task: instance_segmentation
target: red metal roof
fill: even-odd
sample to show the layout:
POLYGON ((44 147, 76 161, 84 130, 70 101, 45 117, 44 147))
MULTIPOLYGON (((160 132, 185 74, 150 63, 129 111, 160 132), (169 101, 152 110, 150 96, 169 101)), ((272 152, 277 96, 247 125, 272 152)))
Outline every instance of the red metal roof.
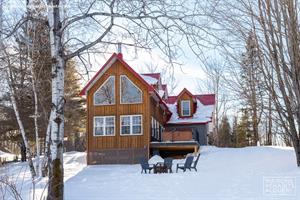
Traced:
MULTIPOLYGON (((101 74, 105 69, 107 67, 109 68, 112 64, 118 60, 124 66, 134 75, 142 82, 146 85, 149 91, 149 92, 153 92, 158 98, 159 100, 159 104, 163 105, 165 108, 167 112, 169 117, 171 116, 171 113, 166 104, 174 104, 177 100, 179 96, 186 92, 190 95, 197 99, 204 105, 214 105, 215 103, 215 94, 194 95, 190 93, 185 87, 178 96, 169 96, 167 100, 162 100, 161 98, 155 89, 149 84, 137 73, 123 60, 123 57, 121 53, 116 54, 115 52, 100 69, 95 75, 87 84, 80 93, 80 95, 85 95, 87 92, 95 83, 101 76, 101 74)), ((160 79, 160 73, 149 73, 145 74, 141 74, 147 76, 154 78, 158 80, 160 79)), ((167 91, 167 84, 163 84, 162 86, 163 90, 167 91)))
POLYGON ((115 54, 117 53, 113 53, 112 55, 107 61, 94 76, 87 84, 82 90, 80 93, 80 95, 85 95, 89 88, 93 85, 97 78, 99 78, 98 76, 113 59, 115 59, 122 63, 126 68, 130 71, 140 80, 145 84, 146 84, 149 90, 152 91, 155 89, 150 85, 137 73, 123 60, 123 57, 121 53, 115 54))
POLYGON ((204 105, 215 105, 215 94, 203 94, 199 95, 193 95, 198 99, 199 99, 200 102, 204 105))
POLYGON ((161 75, 159 74, 161 73, 144 73, 146 74, 141 74, 143 75, 151 77, 156 79, 159 80, 161 75))
POLYGON ((165 100, 167 104, 174 104, 177 100, 177 96, 169 96, 168 99, 165 100))
MULTIPOLYGON (((204 95, 200 94, 202 95, 192 95, 196 98, 204 105, 214 105, 215 103, 215 94, 202 94, 204 95)), ((179 95, 177 96, 169 96, 168 99, 165 100, 167 104, 174 104, 176 102, 179 95)))

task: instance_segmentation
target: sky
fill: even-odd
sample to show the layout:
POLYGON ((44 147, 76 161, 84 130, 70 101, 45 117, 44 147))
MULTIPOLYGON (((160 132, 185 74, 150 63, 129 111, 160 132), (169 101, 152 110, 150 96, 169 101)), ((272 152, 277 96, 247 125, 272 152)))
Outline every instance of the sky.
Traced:
MULTIPOLYGON (((174 91, 172 95, 176 95, 180 93, 183 88, 187 88, 191 92, 194 94, 199 94, 198 81, 207 78, 201 67, 201 62, 193 54, 188 52, 183 56, 179 57, 176 61, 182 64, 174 66, 174 76, 177 82, 177 86, 174 91)), ((167 64, 159 52, 154 50, 150 53, 140 50, 137 54, 129 50, 122 50, 123 58, 136 72, 141 73, 149 73, 149 69, 146 67, 149 65, 157 67, 156 72, 161 72, 167 65, 167 64)), ((100 56, 96 58, 98 60, 95 62, 93 62, 90 75, 90 79, 102 66, 111 55, 112 54, 108 54, 104 57, 100 56)), ((83 85, 87 82, 84 80, 83 85)), ((114 51, 117 52, 117 49, 114 51)))
MULTIPOLYGON (((184 55, 180 56, 176 61, 182 64, 181 66, 176 65, 173 69, 174 71, 174 78, 176 79, 177 85, 174 91, 174 95, 178 94, 184 88, 186 88, 194 94, 199 93, 198 83, 200 79, 205 79, 205 74, 201 68, 201 63, 196 57, 189 49, 187 44, 181 44, 184 55)), ((161 72, 168 64, 163 59, 160 52, 157 50, 151 50, 151 56, 148 52, 139 49, 137 54, 135 50, 122 47, 123 51, 122 50, 124 60, 135 70, 139 73, 145 73, 149 72, 146 66, 148 65, 157 66, 157 72, 161 72)), ((116 52, 118 48, 114 48, 116 49, 105 55, 105 59, 103 56, 98 56, 92 63, 90 67, 91 69, 89 79, 93 77, 93 76, 102 66, 111 55, 112 52, 116 52)), ((5 7, 9 12, 16 13, 23 13, 19 10, 25 8, 24 1, 20 0, 19 1, 15 1, 5 0, 5 7)), ((82 82, 82 87, 86 84, 88 80, 87 75, 82 82)))

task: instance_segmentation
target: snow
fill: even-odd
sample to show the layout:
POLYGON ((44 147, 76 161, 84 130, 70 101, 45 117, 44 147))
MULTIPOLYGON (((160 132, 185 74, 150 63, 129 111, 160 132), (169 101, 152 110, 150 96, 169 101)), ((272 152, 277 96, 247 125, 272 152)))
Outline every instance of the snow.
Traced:
MULTIPOLYGON (((273 199, 280 200, 296 200, 300 199, 300 170, 296 165, 295 155, 292 148, 257 147, 235 148, 219 148, 207 146, 200 149, 201 155, 197 167, 199 172, 191 171, 174 173, 170 174, 141 174, 141 169, 139 165, 96 165, 86 166, 85 161, 85 153, 71 152, 64 154, 65 180, 65 200, 94 200, 98 199, 115 200, 123 199, 128 200, 196 200, 200 199, 209 200, 269 200, 273 199), (290 192, 284 195, 269 195, 264 188, 264 180, 267 178, 275 178, 279 179, 289 179, 294 181, 289 184, 290 192)), ((30 183, 28 167, 24 163, 10 164, 8 168, 0 168, 0 174, 8 170, 8 174, 15 177, 19 176, 18 182, 22 182, 24 173, 25 175, 22 192, 23 199, 29 199, 28 191, 30 183)), ((40 190, 44 185, 47 180, 43 179, 36 185, 40 190)), ((176 172, 176 163, 184 161, 175 159, 173 166, 173 171, 176 172)), ((159 157, 154 157, 155 161, 159 157)))
POLYGON ((0 152, 0 157, 3 161, 3 159, 7 161, 11 161, 15 159, 16 155, 14 154, 8 153, 1 151, 0 152))
POLYGON ((164 159, 161 157, 157 155, 155 155, 151 157, 148 162, 150 164, 155 164, 159 162, 164 162, 164 159))
POLYGON ((165 92, 164 90, 158 90, 158 93, 161 98, 164 96, 165 92))
POLYGON ((152 77, 140 74, 140 75, 148 84, 153 85, 157 84, 158 80, 152 77))
POLYGON ((172 115, 170 119, 167 123, 173 124, 182 123, 205 123, 211 121, 212 114, 214 110, 214 105, 203 105, 198 99, 197 101, 197 107, 196 111, 192 117, 186 118, 180 118, 178 115, 177 106, 176 102, 175 104, 167 104, 167 105, 169 109, 172 113, 172 115))

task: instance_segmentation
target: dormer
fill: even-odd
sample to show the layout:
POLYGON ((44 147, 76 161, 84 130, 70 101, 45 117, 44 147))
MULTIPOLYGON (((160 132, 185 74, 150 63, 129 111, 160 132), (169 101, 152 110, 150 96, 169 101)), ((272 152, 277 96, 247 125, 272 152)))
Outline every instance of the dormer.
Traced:
POLYGON ((197 106, 197 102, 193 94, 190 92, 185 88, 184 88, 178 96, 177 99, 177 107, 178 115, 181 119, 182 118, 192 117, 195 112, 197 106))

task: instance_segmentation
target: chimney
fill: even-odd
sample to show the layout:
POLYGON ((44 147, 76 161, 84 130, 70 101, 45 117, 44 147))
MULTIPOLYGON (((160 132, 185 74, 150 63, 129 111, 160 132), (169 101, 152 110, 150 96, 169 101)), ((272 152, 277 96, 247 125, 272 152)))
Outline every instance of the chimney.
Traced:
POLYGON ((122 49, 120 41, 117 45, 118 45, 118 53, 122 53, 122 49))
POLYGON ((120 42, 118 42, 117 47, 118 56, 122 59, 123 58, 122 51, 122 47, 120 42))

